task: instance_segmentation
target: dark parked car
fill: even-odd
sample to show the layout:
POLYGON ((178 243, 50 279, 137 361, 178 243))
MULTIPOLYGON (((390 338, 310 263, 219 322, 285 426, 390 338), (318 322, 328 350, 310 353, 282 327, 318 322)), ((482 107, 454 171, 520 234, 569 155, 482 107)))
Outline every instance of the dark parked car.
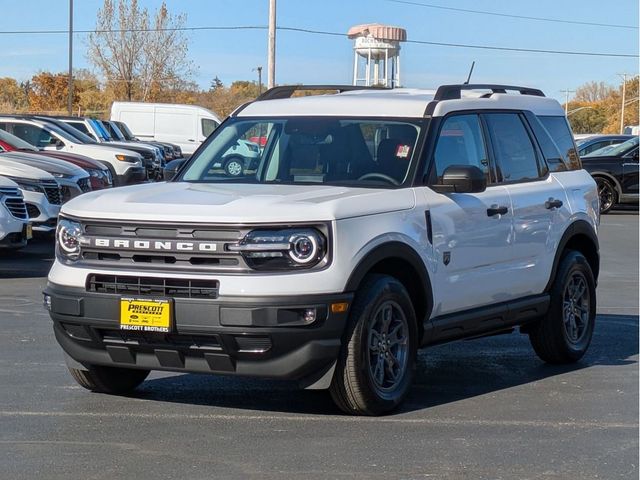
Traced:
POLYGON ((620 144, 633 138, 633 135, 593 135, 593 136, 581 139, 576 141, 579 156, 581 157, 607 146, 620 144))
POLYGON ((619 145, 604 147, 581 158, 583 167, 593 176, 597 183, 600 200, 600 213, 606 213, 617 204, 626 203, 637 203, 639 196, 639 165, 638 161, 639 147, 639 137, 634 137, 619 145))

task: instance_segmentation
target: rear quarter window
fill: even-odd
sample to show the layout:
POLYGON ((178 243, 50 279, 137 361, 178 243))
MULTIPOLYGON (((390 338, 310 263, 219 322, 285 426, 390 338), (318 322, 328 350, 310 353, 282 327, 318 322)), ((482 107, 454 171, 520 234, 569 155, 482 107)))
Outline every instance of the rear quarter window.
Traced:
POLYGON ((566 119, 564 116, 538 116, 538 118, 546 130, 549 135, 555 143, 562 155, 566 165, 569 170, 578 170, 582 168, 580 160, 578 155, 570 128, 566 119))

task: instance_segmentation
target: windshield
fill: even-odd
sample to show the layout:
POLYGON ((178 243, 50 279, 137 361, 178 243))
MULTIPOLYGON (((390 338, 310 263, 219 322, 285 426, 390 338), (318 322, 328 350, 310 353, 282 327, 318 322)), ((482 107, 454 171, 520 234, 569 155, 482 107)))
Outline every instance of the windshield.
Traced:
POLYGON ((79 130, 68 124, 62 121, 57 120, 53 119, 45 119, 44 121, 61 136, 74 143, 96 144, 96 141, 90 137, 79 130))
POLYGON ((635 137, 620 144, 614 145, 610 145, 594 151, 584 156, 584 157, 611 156, 621 156, 628 152, 639 144, 639 137, 635 137))
POLYGON ((5 131, 0 128, 0 140, 7 143, 13 147, 17 149, 26 150, 37 151, 38 149, 33 145, 25 141, 20 138, 5 131))
POLYGON ((126 139, 122 133, 116 125, 112 122, 108 122, 104 121, 106 122, 102 122, 103 125, 106 130, 110 133, 112 138, 115 140, 126 140, 126 139))
POLYGON ((215 130, 203 150, 192 159, 180 177, 182 181, 212 183, 320 184, 334 184, 367 187, 398 186, 408 181, 420 127, 419 121, 319 117, 293 117, 289 118, 230 119, 215 130))
POLYGON ((135 140, 135 137, 131 131, 125 123, 121 122, 114 122, 116 121, 112 122, 113 125, 118 127, 120 131, 126 140, 135 140))
POLYGON ((113 140, 109 133, 108 132, 104 127, 101 122, 94 119, 89 119, 89 122, 93 125, 94 129, 101 139, 108 141, 109 141, 113 140))

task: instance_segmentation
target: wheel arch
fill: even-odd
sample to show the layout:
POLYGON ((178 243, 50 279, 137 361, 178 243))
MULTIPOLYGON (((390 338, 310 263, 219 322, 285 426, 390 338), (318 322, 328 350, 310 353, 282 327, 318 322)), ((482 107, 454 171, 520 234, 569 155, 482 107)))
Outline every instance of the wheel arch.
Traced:
POLYGON ((423 330, 423 322, 425 318, 429 318, 433 304, 432 289, 429 276, 423 260, 419 254, 411 247, 404 243, 397 241, 385 243, 374 248, 359 262, 350 276, 345 288, 346 292, 357 292, 364 278, 371 273, 385 274, 393 277, 402 283, 407 290, 414 306, 418 325, 419 338, 422 338, 423 330))
POLYGON ((593 171, 595 172, 590 172, 591 176, 595 179, 599 177, 610 181, 613 185, 616 191, 618 198, 619 199, 622 194, 622 190, 621 186, 615 176, 603 171, 593 171))
POLYGON ((567 250, 574 250, 578 251, 584 255, 588 262, 594 275, 596 282, 598 278, 600 265, 599 246, 599 242, 593 227, 586 220, 577 220, 570 225, 565 231, 558 245, 556 252, 550 277, 544 291, 547 292, 550 290, 556 275, 559 264, 567 250))

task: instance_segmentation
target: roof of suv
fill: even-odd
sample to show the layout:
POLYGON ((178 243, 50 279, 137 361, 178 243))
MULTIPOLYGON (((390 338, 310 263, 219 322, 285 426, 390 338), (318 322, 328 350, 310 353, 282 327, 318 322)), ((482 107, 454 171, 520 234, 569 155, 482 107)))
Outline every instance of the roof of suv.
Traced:
POLYGON ((373 89, 349 90, 334 94, 258 100, 249 104, 237 112, 237 116, 245 117, 256 116, 301 116, 306 115, 321 116, 398 117, 412 118, 425 116, 427 106, 434 101, 432 116, 443 116, 450 112, 462 110, 497 109, 529 110, 538 115, 564 115, 564 111, 557 100, 534 94, 517 94, 476 92, 470 89, 461 91, 460 98, 438 100, 438 93, 433 90, 398 88, 396 89, 373 89))

